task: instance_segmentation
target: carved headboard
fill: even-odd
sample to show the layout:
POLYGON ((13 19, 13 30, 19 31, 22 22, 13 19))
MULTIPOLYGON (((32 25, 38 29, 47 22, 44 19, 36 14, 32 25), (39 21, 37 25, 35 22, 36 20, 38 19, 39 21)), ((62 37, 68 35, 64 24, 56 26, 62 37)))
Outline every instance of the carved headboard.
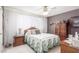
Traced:
POLYGON ((28 30, 37 30, 41 31, 39 29, 34 27, 30 27, 30 28, 24 30, 24 36, 25 34, 28 30))

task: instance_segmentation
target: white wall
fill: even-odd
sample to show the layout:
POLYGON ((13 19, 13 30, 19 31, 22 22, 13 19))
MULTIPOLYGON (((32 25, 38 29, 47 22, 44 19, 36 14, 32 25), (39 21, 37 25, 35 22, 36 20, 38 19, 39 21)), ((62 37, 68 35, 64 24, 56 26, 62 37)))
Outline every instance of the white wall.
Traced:
POLYGON ((1 52, 3 48, 2 45, 3 41, 2 36, 3 36, 2 25, 2 8, 0 6, 0 52, 1 52))
POLYGON ((45 18, 41 17, 37 17, 26 15, 18 15, 17 20, 17 31, 18 29, 18 28, 22 28, 22 32, 26 29, 30 27, 34 27, 39 28, 41 32, 47 32, 47 20, 45 18))
POLYGON ((0 33, 2 33, 2 8, 0 6, 0 33))
POLYGON ((0 45, 2 45, 2 10, 0 6, 0 45))
POLYGON ((4 25, 5 29, 3 30, 5 31, 4 34, 4 41, 6 46, 8 43, 13 43, 13 36, 16 35, 17 32, 20 27, 22 30, 22 35, 24 31, 24 30, 30 27, 35 26, 35 27, 40 29, 41 32, 47 32, 47 19, 43 17, 40 17, 31 15, 23 14, 16 12, 13 11, 8 9, 5 9, 4 12, 5 13, 4 16, 4 21, 5 19, 4 25))

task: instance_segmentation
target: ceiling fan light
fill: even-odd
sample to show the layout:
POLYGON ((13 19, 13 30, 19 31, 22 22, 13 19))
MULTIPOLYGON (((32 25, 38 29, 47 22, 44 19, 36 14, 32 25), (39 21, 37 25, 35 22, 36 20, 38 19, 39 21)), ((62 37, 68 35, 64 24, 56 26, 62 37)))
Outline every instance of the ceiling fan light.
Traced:
POLYGON ((48 11, 44 11, 46 12, 43 12, 43 15, 48 15, 48 11))

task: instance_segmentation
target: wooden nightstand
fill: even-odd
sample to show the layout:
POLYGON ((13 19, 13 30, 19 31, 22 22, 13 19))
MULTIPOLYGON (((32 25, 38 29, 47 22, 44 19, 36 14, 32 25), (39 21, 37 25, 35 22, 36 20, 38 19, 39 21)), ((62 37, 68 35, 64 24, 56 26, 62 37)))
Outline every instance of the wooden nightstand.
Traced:
POLYGON ((61 41, 61 53, 79 53, 79 49, 77 48, 76 48, 69 46, 69 44, 63 41, 61 41))
POLYGON ((25 44, 24 43, 24 36, 14 36, 14 42, 13 46, 17 46, 25 44))

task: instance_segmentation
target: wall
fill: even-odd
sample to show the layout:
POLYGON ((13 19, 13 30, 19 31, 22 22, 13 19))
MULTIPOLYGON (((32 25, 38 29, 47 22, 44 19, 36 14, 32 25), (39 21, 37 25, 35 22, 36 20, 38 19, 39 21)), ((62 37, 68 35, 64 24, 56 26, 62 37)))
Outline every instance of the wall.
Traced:
POLYGON ((2 46, 3 40, 3 36, 2 25, 2 8, 0 6, 0 53, 2 51, 3 47, 2 46))
POLYGON ((0 6, 0 33, 2 33, 2 8, 0 6))
MULTIPOLYGON (((28 28, 33 26, 40 29, 41 32, 47 32, 47 19, 43 17, 40 17, 26 14, 22 14, 18 12, 13 11, 5 8, 4 13, 4 21, 5 19, 4 24, 4 40, 5 44, 3 45, 6 45, 10 43, 12 44, 13 42, 13 35, 14 37, 17 33, 19 28, 23 29, 22 30, 22 35, 24 31, 24 30, 28 28)), ((17 11, 18 11, 18 10, 17 9, 17 11)))
POLYGON ((71 17, 75 16, 79 16, 79 10, 75 10, 65 13, 53 16, 48 18, 48 30, 47 31, 51 33, 54 33, 56 31, 51 29, 53 29, 56 27, 53 25, 50 26, 51 23, 58 22, 61 20, 67 20, 71 17))
POLYGON ((2 8, 0 6, 0 46, 3 42, 2 41, 2 8))
POLYGON ((17 32, 19 28, 22 28, 22 34, 25 28, 26 29, 30 27, 35 27, 39 29, 40 29, 41 32, 47 32, 47 20, 44 18, 40 17, 36 17, 25 15, 18 15, 17 20, 17 32))

